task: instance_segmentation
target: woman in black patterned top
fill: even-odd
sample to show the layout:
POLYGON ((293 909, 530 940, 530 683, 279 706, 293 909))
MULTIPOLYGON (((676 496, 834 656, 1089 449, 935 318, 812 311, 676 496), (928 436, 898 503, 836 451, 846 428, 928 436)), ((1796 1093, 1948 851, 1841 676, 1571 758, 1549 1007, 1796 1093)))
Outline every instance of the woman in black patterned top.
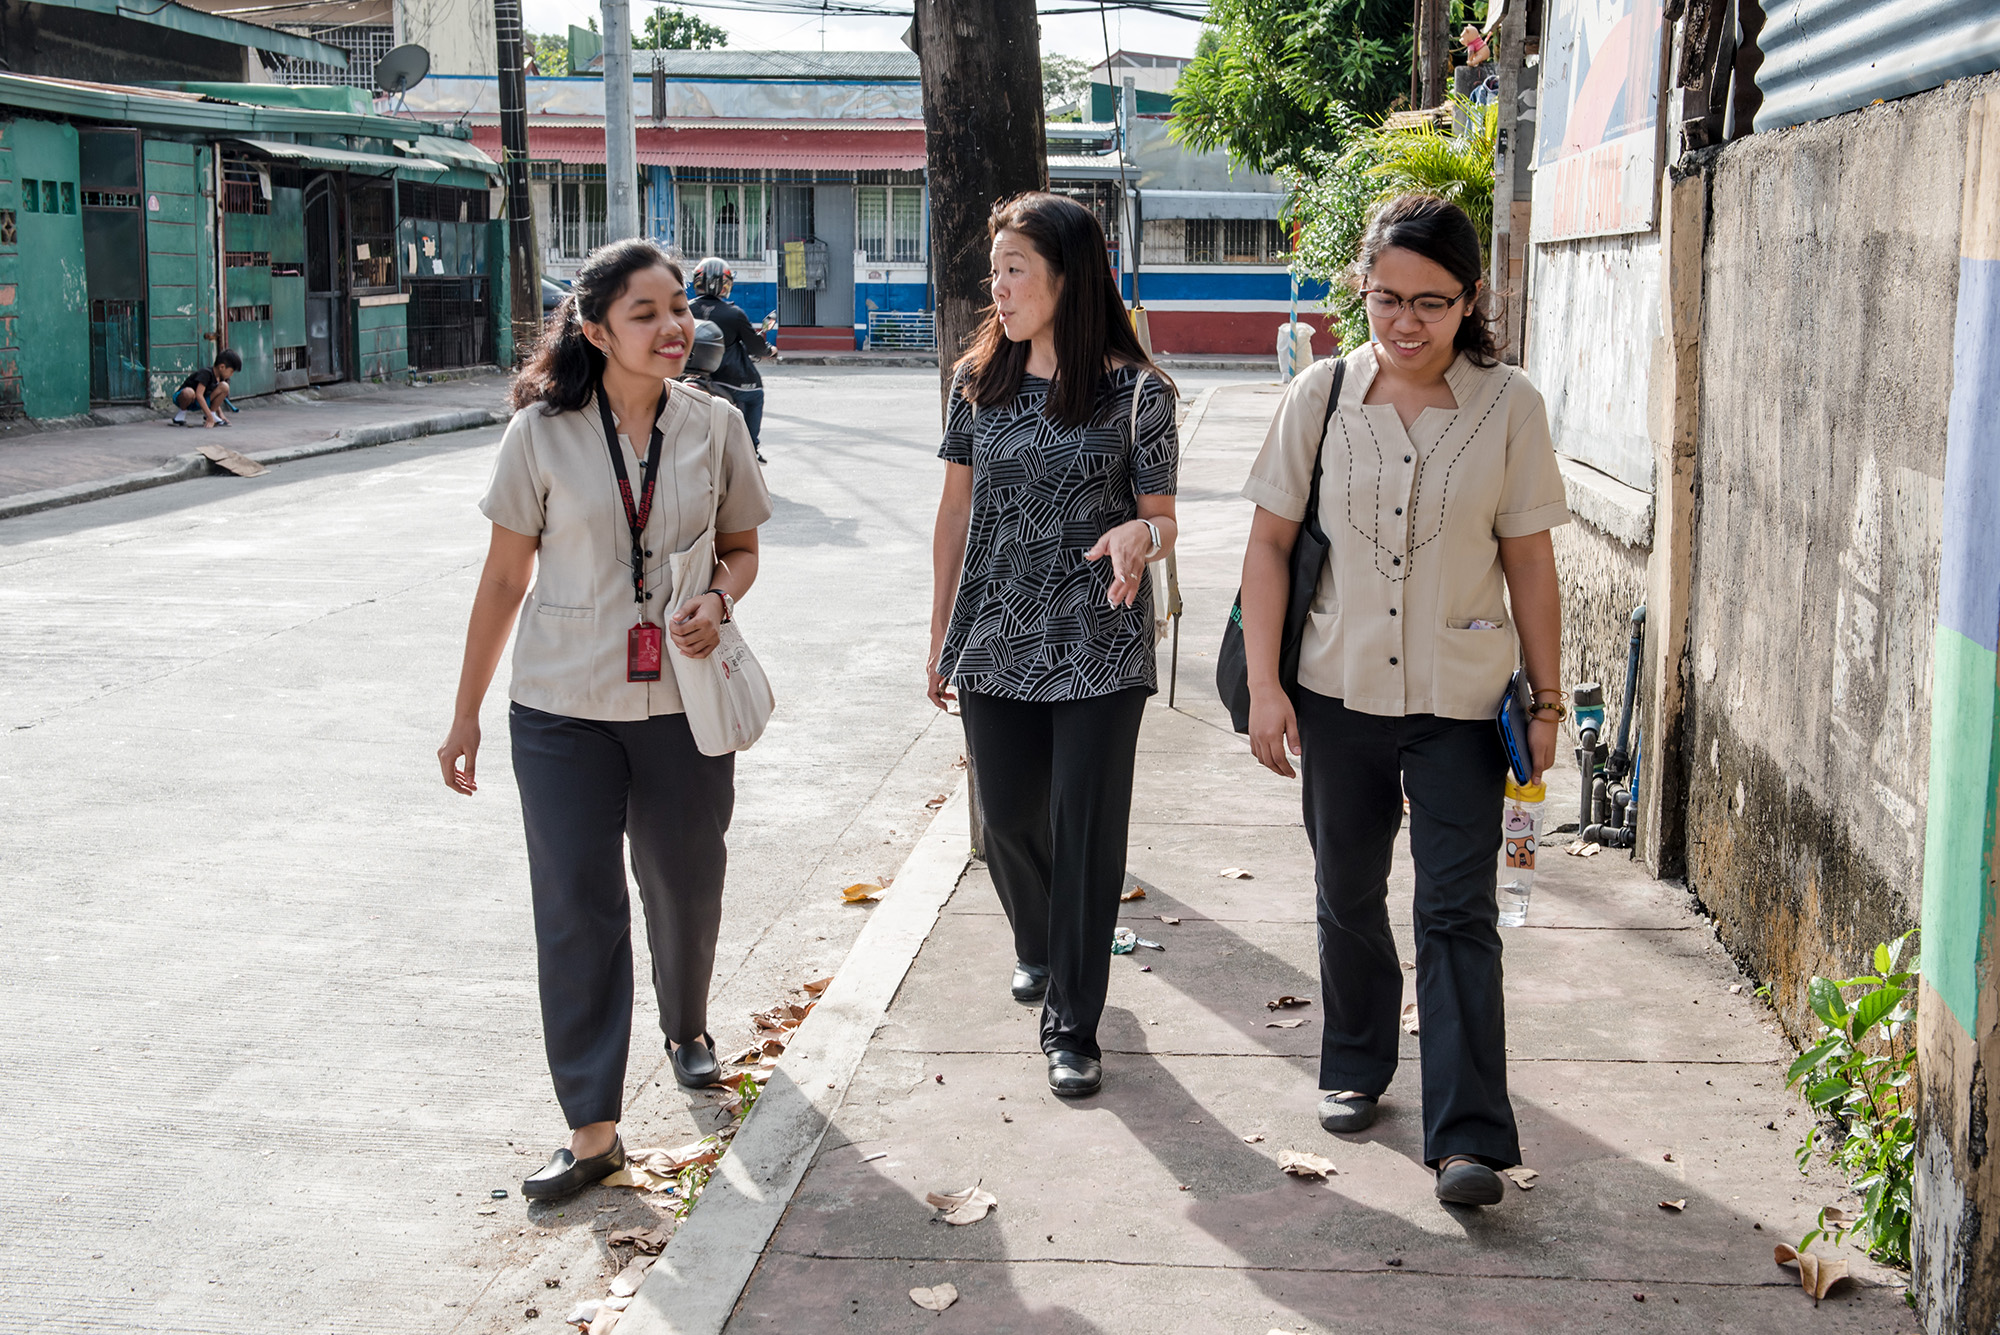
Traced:
POLYGON ((934 536, 934 599, 928 695, 939 708, 959 700, 979 789, 988 863, 1016 940, 1013 996, 1024 1003, 1042 1002, 1041 1038, 1051 1090, 1067 1098, 1093 1094, 1102 1082, 1096 1031, 1108 988, 1111 943, 1123 884, 1135 752, 1145 699, 1156 691, 1155 632, 1147 562, 1163 558, 1175 540, 1174 499, 1178 448, 1175 389, 1137 342, 1106 258, 1106 238, 1092 213, 1066 197, 1032 192, 1001 203, 990 216, 993 305, 956 369, 942 449, 948 469, 934 536))

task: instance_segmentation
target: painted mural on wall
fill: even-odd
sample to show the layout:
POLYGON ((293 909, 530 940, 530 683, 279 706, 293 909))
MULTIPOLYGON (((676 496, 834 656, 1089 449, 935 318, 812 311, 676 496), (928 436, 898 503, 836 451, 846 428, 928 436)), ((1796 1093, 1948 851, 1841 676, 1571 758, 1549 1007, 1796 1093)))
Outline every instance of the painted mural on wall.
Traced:
POLYGON ((1658 180, 1661 7, 1657 0, 1550 0, 1543 47, 1531 237, 1537 242, 1647 231, 1655 225, 1658 180))

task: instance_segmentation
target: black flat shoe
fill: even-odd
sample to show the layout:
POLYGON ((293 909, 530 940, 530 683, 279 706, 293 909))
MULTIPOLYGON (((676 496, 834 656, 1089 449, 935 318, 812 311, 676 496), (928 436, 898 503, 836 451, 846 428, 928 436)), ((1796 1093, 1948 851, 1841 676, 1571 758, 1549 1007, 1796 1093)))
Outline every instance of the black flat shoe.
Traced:
POLYGON ((1101 1061, 1065 1049, 1047 1053, 1049 1087, 1056 1095, 1066 1098, 1082 1098, 1098 1092, 1102 1082, 1101 1061))
POLYGON ((1376 1121, 1378 1100, 1353 1091, 1337 1091, 1326 1095, 1320 1103, 1318 1116, 1323 1129, 1331 1133, 1342 1134, 1356 1133, 1366 1129, 1376 1121))
POLYGON ((1042 1002, 1046 995, 1050 973, 1049 968, 1017 962, 1012 977, 1011 991, 1014 999, 1024 1004, 1034 1004, 1042 1002))
POLYGON ((713 1039, 705 1033, 701 1039, 680 1044, 671 1048, 670 1055, 677 1082, 684 1087, 697 1089, 714 1085, 720 1076, 720 1067, 713 1050, 713 1039))
POLYGON ((620 1138, 614 1136, 613 1145, 603 1154, 580 1160, 575 1158, 567 1146, 559 1148, 544 1167, 522 1182, 522 1196, 530 1200, 547 1201, 567 1197, 597 1183, 625 1166, 625 1152, 620 1138))
POLYGON ((1504 1197, 1504 1184, 1499 1174, 1485 1165, 1465 1156, 1452 1156, 1444 1160, 1439 1167, 1435 1194, 1440 1201, 1468 1206, 1486 1206, 1498 1204, 1504 1197))

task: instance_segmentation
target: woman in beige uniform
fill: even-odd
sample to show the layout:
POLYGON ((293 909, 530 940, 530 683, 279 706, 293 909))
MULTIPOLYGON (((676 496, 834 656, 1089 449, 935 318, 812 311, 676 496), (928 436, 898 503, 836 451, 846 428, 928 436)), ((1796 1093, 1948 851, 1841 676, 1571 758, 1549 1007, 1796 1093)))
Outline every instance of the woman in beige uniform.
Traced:
POLYGON ((1519 370, 1499 363, 1482 307, 1481 248, 1472 224, 1454 204, 1410 195, 1383 205, 1367 230, 1355 269, 1364 289, 1371 339, 1347 357, 1337 403, 1328 403, 1339 362, 1320 362, 1292 383, 1243 492, 1257 507, 1242 574, 1242 620, 1251 694, 1250 737, 1257 760, 1288 778, 1298 756, 1306 827, 1315 855, 1324 1023, 1320 1073, 1322 1126, 1353 1133, 1371 1125, 1397 1065, 1403 979, 1386 905, 1387 876, 1407 794, 1411 822, 1425 1160, 1437 1173, 1438 1198, 1465 1205, 1497 1204, 1503 1193, 1497 1170, 1520 1162, 1517 1129, 1507 1094, 1502 974, 1495 894, 1506 761, 1493 716, 1518 660, 1535 690, 1529 741, 1535 778, 1552 762, 1561 710, 1559 680, 1560 606, 1550 530, 1569 518, 1541 397, 1519 370), (1321 465, 1320 523, 1331 543, 1301 647, 1295 696, 1279 683, 1279 654, 1293 544, 1305 515, 1316 455, 1321 465))

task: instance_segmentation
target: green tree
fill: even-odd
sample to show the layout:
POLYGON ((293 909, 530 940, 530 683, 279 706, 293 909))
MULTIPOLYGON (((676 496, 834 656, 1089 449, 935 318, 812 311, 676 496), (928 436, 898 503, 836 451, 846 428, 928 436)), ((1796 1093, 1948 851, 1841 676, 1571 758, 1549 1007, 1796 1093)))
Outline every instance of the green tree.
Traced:
MULTIPOLYGON (((1089 65, 1078 57, 1046 52, 1041 58, 1042 83, 1045 111, 1051 115, 1066 108, 1071 108, 1087 96, 1090 82, 1089 65)), ((1081 118, 1073 113, 1072 118, 1081 118)))
POLYGON ((656 6, 645 22, 643 31, 635 37, 634 48, 650 50, 703 50, 727 47, 728 36, 725 30, 677 7, 656 6))
POLYGON ((563 77, 569 73, 567 35, 538 34, 528 33, 525 38, 528 49, 534 60, 537 71, 544 77, 563 77))
POLYGON ((1311 151, 1337 151, 1345 147, 1342 108, 1375 120, 1408 91, 1412 14, 1407 0, 1214 0, 1193 61, 1183 72, 1176 91, 1172 131, 1180 141, 1197 150, 1224 149, 1245 166, 1258 171, 1302 170, 1311 151))

